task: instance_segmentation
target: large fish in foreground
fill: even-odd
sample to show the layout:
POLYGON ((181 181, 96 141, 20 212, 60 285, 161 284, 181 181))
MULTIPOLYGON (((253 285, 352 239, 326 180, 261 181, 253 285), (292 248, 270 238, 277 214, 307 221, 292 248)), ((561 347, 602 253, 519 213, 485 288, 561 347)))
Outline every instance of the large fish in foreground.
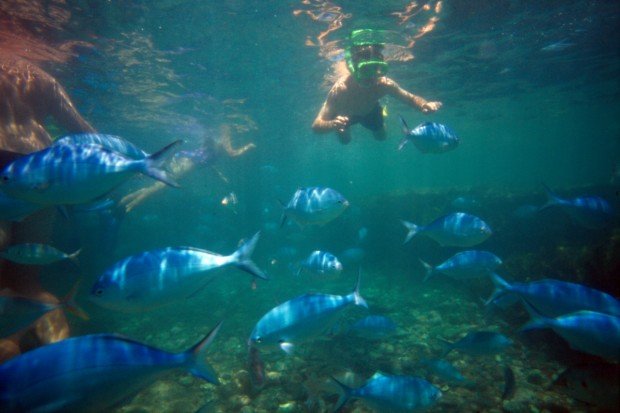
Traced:
POLYGON ((459 139, 455 132, 448 127, 439 123, 429 122, 424 122, 412 129, 410 129, 402 116, 399 116, 401 121, 402 129, 404 136, 397 149, 401 151, 408 142, 412 142, 421 153, 443 153, 455 149, 459 143, 459 139))
POLYGON ((89 297, 100 306, 115 310, 130 312, 148 310, 178 300, 190 297, 216 277, 212 270, 230 265, 234 265, 256 277, 267 279, 266 275, 250 259, 259 237, 258 232, 231 255, 222 255, 200 249, 189 247, 171 247, 144 252, 121 260, 105 271, 94 284, 89 297))
POLYGON ((434 267, 421 260, 420 260, 426 270, 425 281, 437 274, 443 274, 455 279, 466 279, 490 276, 497 267, 502 264, 502 260, 494 254, 487 251, 475 250, 468 250, 457 253, 442 263, 434 267))
POLYGON ((54 141, 53 145, 65 145, 88 144, 96 144, 102 146, 108 150, 119 153, 131 159, 143 159, 149 156, 146 152, 132 144, 132 143, 118 136, 114 135, 91 133, 84 133, 80 134, 76 134, 66 135, 54 141))
POLYGON ((327 331, 332 327, 345 308, 352 304, 367 307, 366 302, 359 293, 359 278, 354 291, 347 295, 305 294, 292 299, 273 308, 260 318, 249 337, 249 345, 260 346, 278 346, 284 351, 288 353, 292 352, 294 343, 314 338, 327 331))
POLYGON ((18 412, 85 412, 108 411, 110 407, 172 371, 185 369, 195 376, 215 384, 219 381, 205 358, 206 351, 220 328, 221 322, 203 339, 185 352, 171 353, 116 335, 101 334, 71 338, 37 348, 14 358, 0 365, 0 411, 7 413, 18 412))
POLYGON ((515 296, 523 300, 533 307, 537 312, 547 317, 554 317, 583 310, 593 311, 612 315, 620 317, 620 301, 607 293, 580 284, 552 279, 546 279, 525 283, 509 283, 494 273, 491 278, 496 288, 486 304, 496 302, 510 296, 515 296))
POLYGON ((433 405, 443 395, 440 390, 429 382, 421 378, 410 376, 388 375, 377 372, 360 387, 356 388, 351 388, 337 380, 332 378, 339 386, 343 392, 336 405, 334 411, 338 413, 347 401, 353 398, 359 398, 378 412, 407 412, 420 411, 433 405))
POLYGON ((134 175, 140 173, 150 176, 172 186, 178 186, 167 174, 163 166, 166 157, 180 141, 176 141, 157 152, 143 159, 135 160, 96 144, 55 145, 19 158, 8 165, 0 174, 0 189, 10 196, 22 200, 43 205, 58 205, 86 203, 107 193, 134 175))
POLYGON ((285 223, 287 217, 294 221, 301 227, 308 225, 323 225, 339 216, 348 206, 349 202, 338 192, 331 188, 317 187, 299 188, 284 207, 283 215, 281 225, 285 223))
POLYGON ((441 217, 425 226, 419 225, 403 220, 402 222, 408 230, 404 243, 408 242, 415 236, 419 234, 423 234, 431 238, 439 243, 443 246, 470 247, 479 244, 487 239, 492 233, 491 228, 481 219, 476 216, 462 212, 456 212, 441 217))
POLYGON ((553 207, 558 207, 569 215, 574 222, 583 227, 590 229, 599 229, 607 227, 612 221, 614 212, 610 204, 603 198, 596 196, 585 196, 568 199, 561 198, 550 189, 545 186, 548 202, 538 209, 542 210, 553 207))

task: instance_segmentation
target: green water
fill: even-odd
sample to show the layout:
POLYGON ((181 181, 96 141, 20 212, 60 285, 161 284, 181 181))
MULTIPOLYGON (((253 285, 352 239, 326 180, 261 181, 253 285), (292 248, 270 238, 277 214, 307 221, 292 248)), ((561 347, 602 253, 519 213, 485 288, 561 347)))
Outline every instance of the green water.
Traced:
MULTIPOLYGON (((488 315, 480 299, 493 291, 490 281, 452 282, 445 277, 422 284, 423 270, 419 258, 437 265, 458 251, 422 237, 402 246, 406 231, 399 219, 425 224, 445 213, 452 199, 462 195, 474 197, 481 205, 474 211, 492 226, 495 234, 481 246, 503 258, 502 274, 513 280, 527 281, 550 277, 585 283, 617 295, 618 221, 604 230, 590 231, 572 224, 566 215, 551 213, 530 221, 517 220, 512 214, 520 205, 545 203, 542 182, 568 197, 589 194, 605 197, 618 211, 618 181, 613 172, 620 162, 618 3, 591 1, 445 1, 435 28, 415 42, 413 62, 391 62, 390 75, 411 92, 445 104, 439 112, 426 116, 392 99, 386 99, 388 141, 378 142, 359 126, 354 127, 352 144, 342 146, 333 134, 315 135, 310 127, 329 89, 322 84, 331 64, 304 42, 315 39, 328 26, 294 10, 317 11, 322 3, 283 1, 171 1, 71 2, 59 6, 71 17, 52 33, 54 40, 82 40, 93 45, 69 64, 44 66, 63 83, 80 111, 99 132, 119 135, 151 152, 180 137, 189 150, 199 145, 205 135, 217 136, 222 123, 247 128, 233 133, 234 146, 254 142, 257 148, 238 158, 220 159, 215 168, 201 167, 181 179, 181 189, 166 188, 124 217, 116 229, 94 225, 86 232, 57 221, 55 240, 67 249, 83 246, 83 290, 77 298, 91 316, 90 322, 71 319, 73 333, 117 332, 171 351, 184 351, 221 320, 225 322, 207 357, 223 381, 218 388, 179 372, 160 380, 117 408, 119 412, 194 412, 203 406, 213 412, 330 411, 338 397, 329 377, 354 373, 358 384, 379 370, 394 374, 423 375, 415 363, 442 353, 441 337, 454 340, 471 330, 499 330, 516 341, 504 354, 478 358, 452 353, 447 357, 473 384, 462 388, 428 376, 445 394, 430 411, 497 412, 598 411, 591 406, 548 388, 562 368, 585 359, 552 334, 517 335, 516 329, 528 319, 524 310, 488 315), (228 254, 259 229, 262 234, 253 260, 271 276, 252 289, 250 276, 235 269, 221 270, 219 278, 187 301, 142 314, 126 316, 88 303, 88 289, 102 270, 127 255, 165 246, 188 245, 228 254), (362 291, 372 313, 390 316, 399 326, 398 337, 379 341, 325 336, 301 345, 293 357, 274 349, 263 354, 269 379, 263 390, 252 389, 247 370, 247 338, 258 319, 273 306, 309 291, 343 295, 351 292, 361 265, 362 291), (337 188, 352 204, 340 217, 324 226, 300 229, 291 224, 280 228, 281 202, 305 185, 337 188), (411 126, 427 120, 448 124, 462 138, 458 149, 442 155, 423 155, 410 145, 400 152, 395 149, 402 135, 397 115, 402 114, 411 126), (358 244, 366 252, 361 264, 346 265, 341 276, 295 278, 290 268, 315 248, 339 253, 358 244), (501 401, 504 365, 512 366, 518 388, 512 400, 501 401), (99 237, 107 231, 118 231, 117 239, 104 251, 99 237), (567 38, 570 47, 547 52, 540 49, 567 38), (233 192, 238 204, 224 207, 221 200, 233 192), (292 258, 277 255, 282 247, 296 248, 292 258), (368 228, 368 237, 360 242, 358 230, 368 228)), ((354 27, 375 27, 415 34, 433 14, 423 11, 401 26, 391 12, 404 10, 406 1, 339 1, 343 12, 352 14, 327 40, 342 40, 354 27)), ((78 278, 63 266, 41 276, 46 287, 60 295, 78 278)), ((118 198, 151 182, 140 177, 118 189, 118 198)), ((359 401, 347 404, 344 411, 371 411, 359 401)), ((366 313, 357 308, 344 316, 350 321, 366 313)), ((607 384, 617 391, 619 382, 607 384)))

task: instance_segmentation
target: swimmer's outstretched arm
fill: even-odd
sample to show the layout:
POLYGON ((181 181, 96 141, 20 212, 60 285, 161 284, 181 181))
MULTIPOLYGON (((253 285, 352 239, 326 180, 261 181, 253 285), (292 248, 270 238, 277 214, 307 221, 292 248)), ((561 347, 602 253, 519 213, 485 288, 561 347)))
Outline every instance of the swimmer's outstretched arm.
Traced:
POLYGON ((442 105, 442 102, 434 101, 430 102, 419 96, 415 95, 399 86, 395 81, 389 78, 384 78, 383 84, 388 94, 395 97, 405 103, 409 104, 409 105, 418 109, 424 113, 434 112, 440 109, 442 105))
POLYGON ((326 133, 334 131, 343 133, 349 124, 349 119, 347 116, 337 115, 334 109, 334 101, 340 92, 340 87, 337 82, 331 89, 326 100, 323 104, 317 116, 313 122, 312 127, 313 131, 317 133, 326 133))

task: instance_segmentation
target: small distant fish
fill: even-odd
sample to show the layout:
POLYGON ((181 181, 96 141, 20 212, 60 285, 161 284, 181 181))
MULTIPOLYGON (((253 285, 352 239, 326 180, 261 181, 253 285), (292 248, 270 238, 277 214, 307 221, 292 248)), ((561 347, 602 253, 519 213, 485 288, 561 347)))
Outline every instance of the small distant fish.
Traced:
POLYGON ((466 279, 491 276, 495 269, 502 264, 502 260, 491 252, 478 250, 468 250, 457 253, 442 263, 434 267, 421 260, 420 260, 426 271, 424 282, 433 276, 438 273, 443 274, 455 279, 466 279))
POLYGON ((603 198, 596 196, 585 196, 572 199, 565 199, 561 198, 545 185, 545 188, 548 199, 547 203, 539 208, 542 210, 556 206, 563 210, 571 217, 574 222, 583 227, 590 229, 599 229, 607 227, 611 223, 614 213, 610 204, 603 198))
POLYGON ((0 252, 0 257, 17 263, 29 265, 46 265, 67 259, 75 261, 81 250, 81 249, 69 254, 61 251, 49 245, 36 243, 26 243, 22 244, 14 245, 0 252))
POLYGON ((401 121, 404 137, 399 144, 398 150, 402 150, 408 142, 412 142, 421 153, 443 153, 455 149, 459 143, 459 138, 450 128, 444 125, 432 122, 424 122, 413 129, 409 129, 403 117, 399 116, 401 121))
POLYGON ((337 274, 342 271, 343 267, 337 257, 328 252, 316 250, 311 253, 305 260, 301 262, 297 274, 299 276, 303 270, 307 271, 314 274, 323 275, 328 275, 337 274))
POLYGON ((205 250, 189 247, 171 247, 149 251, 128 257, 118 262, 106 270, 93 285, 90 295, 92 301, 103 307, 115 310, 129 312, 138 312, 154 308, 189 297, 206 286, 215 276, 212 270, 231 265, 233 265, 257 278, 267 279, 266 275, 256 266, 251 257, 259 237, 258 233, 230 255, 221 255, 205 250))
POLYGON ((564 50, 575 45, 566 38, 556 42, 554 42, 543 47, 540 50, 544 52, 559 52, 564 50))
POLYGON ((359 284, 359 278, 354 291, 348 295, 306 294, 296 297, 273 308, 260 318, 249 337, 249 345, 260 346, 277 346, 287 353, 291 353, 294 347, 294 343, 314 338, 328 331, 337 321, 342 311, 352 304, 367 307, 366 302, 359 293, 359 284))
POLYGON ((344 264, 359 264, 363 260, 366 253, 364 249, 359 247, 351 247, 341 252, 339 255, 341 259, 344 264))
POLYGON ((337 413, 351 398, 359 398, 378 412, 393 411, 418 411, 430 407, 443 395, 440 390, 424 379, 411 376, 388 375, 377 372, 360 387, 356 388, 351 388, 332 377, 343 392, 338 401, 334 410, 337 413))
POLYGON ((11 197, 0 190, 0 221, 20 222, 21 221, 44 207, 44 206, 19 199, 11 197))
POLYGON ((118 136, 114 135, 90 133, 85 133, 83 134, 78 134, 66 135, 54 141, 53 145, 69 145, 92 144, 100 145, 108 150, 119 153, 134 160, 143 159, 150 155, 130 142, 118 136))
POLYGON ((248 357, 248 370, 253 388, 258 390, 265 386, 266 380, 265 368, 264 363, 261 358, 259 350, 253 346, 249 346, 248 357))
POLYGON ((616 411, 620 403, 620 372, 620 365, 616 364, 589 362, 588 363, 573 365, 564 370, 557 378, 552 385, 552 389, 556 390, 575 399, 597 407, 616 411))
POLYGON ((36 348, 13 358, 0 365, 0 412, 35 412, 70 411, 74 412, 105 411, 120 401, 136 393, 146 386, 178 369, 185 369, 195 376, 214 384, 219 383, 213 368, 205 361, 205 353, 220 328, 221 322, 203 339, 185 352, 171 353, 117 335, 101 334, 74 337, 36 348))
POLYGON ((542 315, 526 302, 526 308, 532 319, 522 327, 521 331, 549 328, 566 340, 572 349, 600 357, 612 362, 620 362, 620 317, 591 311, 580 311, 552 318, 542 315))
POLYGON ((453 383, 462 383, 466 382, 466 378, 449 362, 443 359, 424 359, 426 360, 421 360, 419 364, 427 369, 430 373, 434 374, 443 380, 453 383))
POLYGON ((371 339, 383 339, 393 335, 396 333, 397 327, 393 320, 388 317, 377 315, 370 315, 360 319, 355 322, 347 329, 347 333, 360 337, 371 339))
POLYGON ((25 328, 44 315, 51 311, 62 308, 84 319, 88 319, 86 313, 76 305, 74 298, 79 287, 77 283, 68 294, 58 303, 52 303, 39 301, 16 295, 8 290, 0 291, 0 337, 5 337, 25 328))
POLYGON ((306 225, 323 225, 339 216, 348 207, 349 203, 340 193, 330 188, 316 187, 301 188, 297 190, 284 209, 281 225, 285 224, 286 218, 290 218, 298 224, 302 228, 306 225))
POLYGON ((19 158, 8 165, 0 174, 0 189, 12 197, 43 205, 58 205, 86 203, 107 193, 137 173, 142 173, 172 186, 178 186, 161 167, 166 156, 181 141, 176 141, 154 154, 143 159, 135 160, 96 144, 55 145, 19 158))
POLYGON ((453 210, 460 211, 470 211, 479 209, 481 206, 480 202, 476 198, 469 196, 459 196, 451 201, 450 206, 453 210))
POLYGON ((487 303, 494 302, 503 297, 513 295, 522 299, 543 315, 551 318, 566 314, 584 310, 606 313, 611 315, 620 316, 620 301, 607 293, 580 284, 552 279, 546 279, 525 283, 509 283, 496 274, 492 274, 491 278, 496 288, 487 303))
POLYGON ((443 355, 444 357, 453 350, 456 350, 467 354, 476 356, 483 355, 491 355, 501 352, 507 347, 513 344, 512 340, 500 333, 487 331, 475 331, 467 333, 466 336, 455 342, 450 342, 442 338, 447 347, 443 355))
POLYGON ((501 396, 502 400, 510 400, 514 396, 516 389, 516 382, 513 370, 508 366, 504 366, 504 388, 501 396))
POLYGON ((438 242, 444 246, 469 247, 479 244, 486 240, 492 233, 491 228, 481 219, 473 215, 462 212, 456 212, 440 217, 426 226, 422 226, 403 220, 402 222, 408 230, 404 243, 408 242, 415 236, 419 234, 424 234, 438 242))

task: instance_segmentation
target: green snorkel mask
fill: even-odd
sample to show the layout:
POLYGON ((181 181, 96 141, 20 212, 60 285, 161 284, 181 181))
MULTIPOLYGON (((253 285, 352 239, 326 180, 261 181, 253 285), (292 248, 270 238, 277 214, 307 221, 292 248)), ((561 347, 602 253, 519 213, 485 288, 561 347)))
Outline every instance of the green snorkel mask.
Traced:
POLYGON ((357 81, 361 81, 380 77, 386 75, 388 71, 388 65, 384 60, 382 53, 383 46, 387 43, 388 31, 367 29, 361 29, 353 31, 349 37, 349 44, 345 51, 345 59, 349 70, 357 81))

